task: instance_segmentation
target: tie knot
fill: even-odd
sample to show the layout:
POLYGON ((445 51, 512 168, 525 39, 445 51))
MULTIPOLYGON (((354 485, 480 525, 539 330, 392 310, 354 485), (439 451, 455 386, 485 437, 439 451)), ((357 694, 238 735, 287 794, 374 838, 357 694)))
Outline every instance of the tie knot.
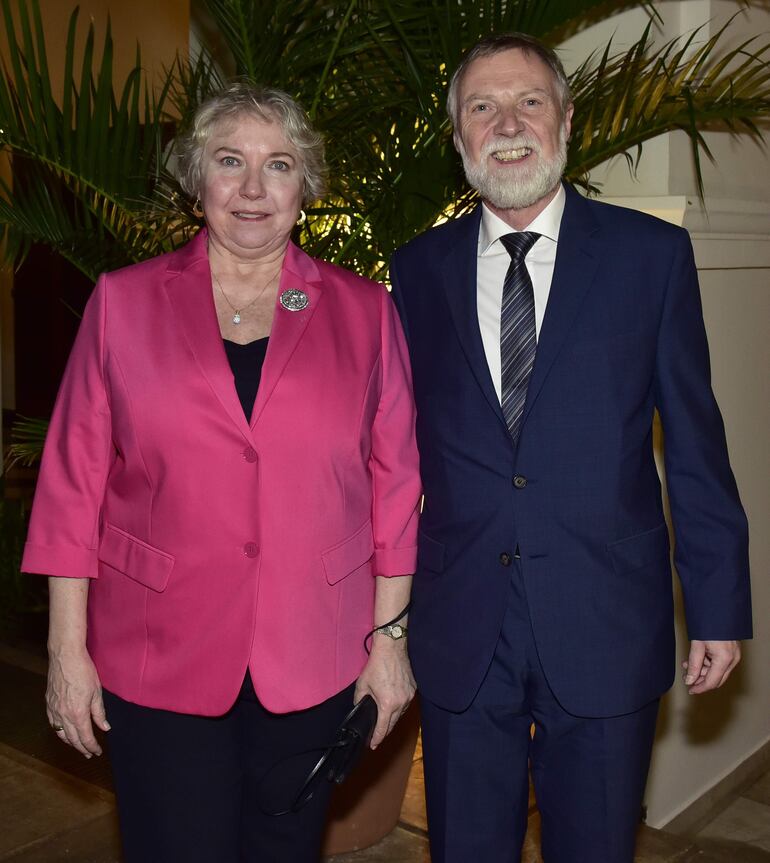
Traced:
POLYGON ((524 231, 520 232, 507 234, 500 237, 500 241, 506 249, 514 262, 523 261, 526 255, 541 235, 535 232, 524 231))

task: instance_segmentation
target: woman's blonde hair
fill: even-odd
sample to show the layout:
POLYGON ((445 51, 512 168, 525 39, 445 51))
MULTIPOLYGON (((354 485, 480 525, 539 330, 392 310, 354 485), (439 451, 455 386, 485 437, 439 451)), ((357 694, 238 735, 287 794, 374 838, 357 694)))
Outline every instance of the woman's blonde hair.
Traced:
POLYGON ((192 197, 199 197, 204 149, 212 130, 222 121, 248 115, 263 121, 279 123, 288 141, 297 151, 302 162, 304 180, 303 206, 321 197, 325 192, 326 167, 322 137, 312 126, 306 113, 292 97, 278 89, 254 86, 244 82, 234 82, 210 97, 198 107, 189 130, 178 137, 175 146, 177 161, 177 175, 182 188, 192 197))

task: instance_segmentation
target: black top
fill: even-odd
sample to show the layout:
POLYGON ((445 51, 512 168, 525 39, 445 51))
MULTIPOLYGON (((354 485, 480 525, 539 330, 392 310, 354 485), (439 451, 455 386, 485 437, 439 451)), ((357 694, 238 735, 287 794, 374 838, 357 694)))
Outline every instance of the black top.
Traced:
POLYGON ((258 389, 267 348, 269 337, 265 337, 243 345, 224 339, 224 345, 229 363, 234 375, 235 386, 247 420, 250 421, 258 389))

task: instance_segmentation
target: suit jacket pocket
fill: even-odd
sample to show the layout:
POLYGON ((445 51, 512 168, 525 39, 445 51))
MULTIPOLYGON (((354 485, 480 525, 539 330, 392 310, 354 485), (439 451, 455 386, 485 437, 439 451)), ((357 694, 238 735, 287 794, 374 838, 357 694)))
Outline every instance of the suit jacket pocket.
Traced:
POLYGON ((608 544, 607 549, 612 560, 613 566, 618 575, 669 559, 669 540, 667 527, 665 523, 651 530, 608 544))
POLYGON ((322 559, 326 577, 329 584, 335 584, 369 561, 374 553, 374 545, 371 520, 369 520, 351 536, 322 552, 322 559))
POLYGON ((150 589, 160 593, 166 589, 170 574, 174 566, 175 560, 173 556, 150 545, 119 528, 107 523, 100 543, 98 557, 100 561, 150 589))
POLYGON ((445 550, 444 544, 431 538, 421 531, 418 531, 418 567, 438 573, 442 572, 444 568, 445 550))

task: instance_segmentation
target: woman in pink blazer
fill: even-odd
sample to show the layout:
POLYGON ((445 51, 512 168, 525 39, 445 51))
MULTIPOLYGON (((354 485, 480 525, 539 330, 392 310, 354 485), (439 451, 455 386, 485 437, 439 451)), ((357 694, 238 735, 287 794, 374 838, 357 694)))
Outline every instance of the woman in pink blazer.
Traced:
POLYGON ((260 813, 260 781, 276 762, 291 764, 291 754, 327 743, 353 702, 371 693, 380 709, 372 746, 383 740, 413 696, 414 684, 399 627, 375 631, 370 657, 362 644, 368 631, 393 619, 407 606, 416 554, 416 510, 420 491, 409 371, 403 336, 385 288, 306 255, 289 240, 302 204, 320 196, 324 169, 322 143, 299 107, 284 93, 236 84, 202 105, 179 151, 183 186, 199 199, 207 226, 184 249, 101 277, 86 310, 55 407, 35 499, 23 569, 50 576, 48 718, 58 736, 88 757, 101 752, 92 725, 107 731, 127 862, 137 861, 312 861, 318 858, 328 793, 321 788, 307 807, 282 818, 260 813))

